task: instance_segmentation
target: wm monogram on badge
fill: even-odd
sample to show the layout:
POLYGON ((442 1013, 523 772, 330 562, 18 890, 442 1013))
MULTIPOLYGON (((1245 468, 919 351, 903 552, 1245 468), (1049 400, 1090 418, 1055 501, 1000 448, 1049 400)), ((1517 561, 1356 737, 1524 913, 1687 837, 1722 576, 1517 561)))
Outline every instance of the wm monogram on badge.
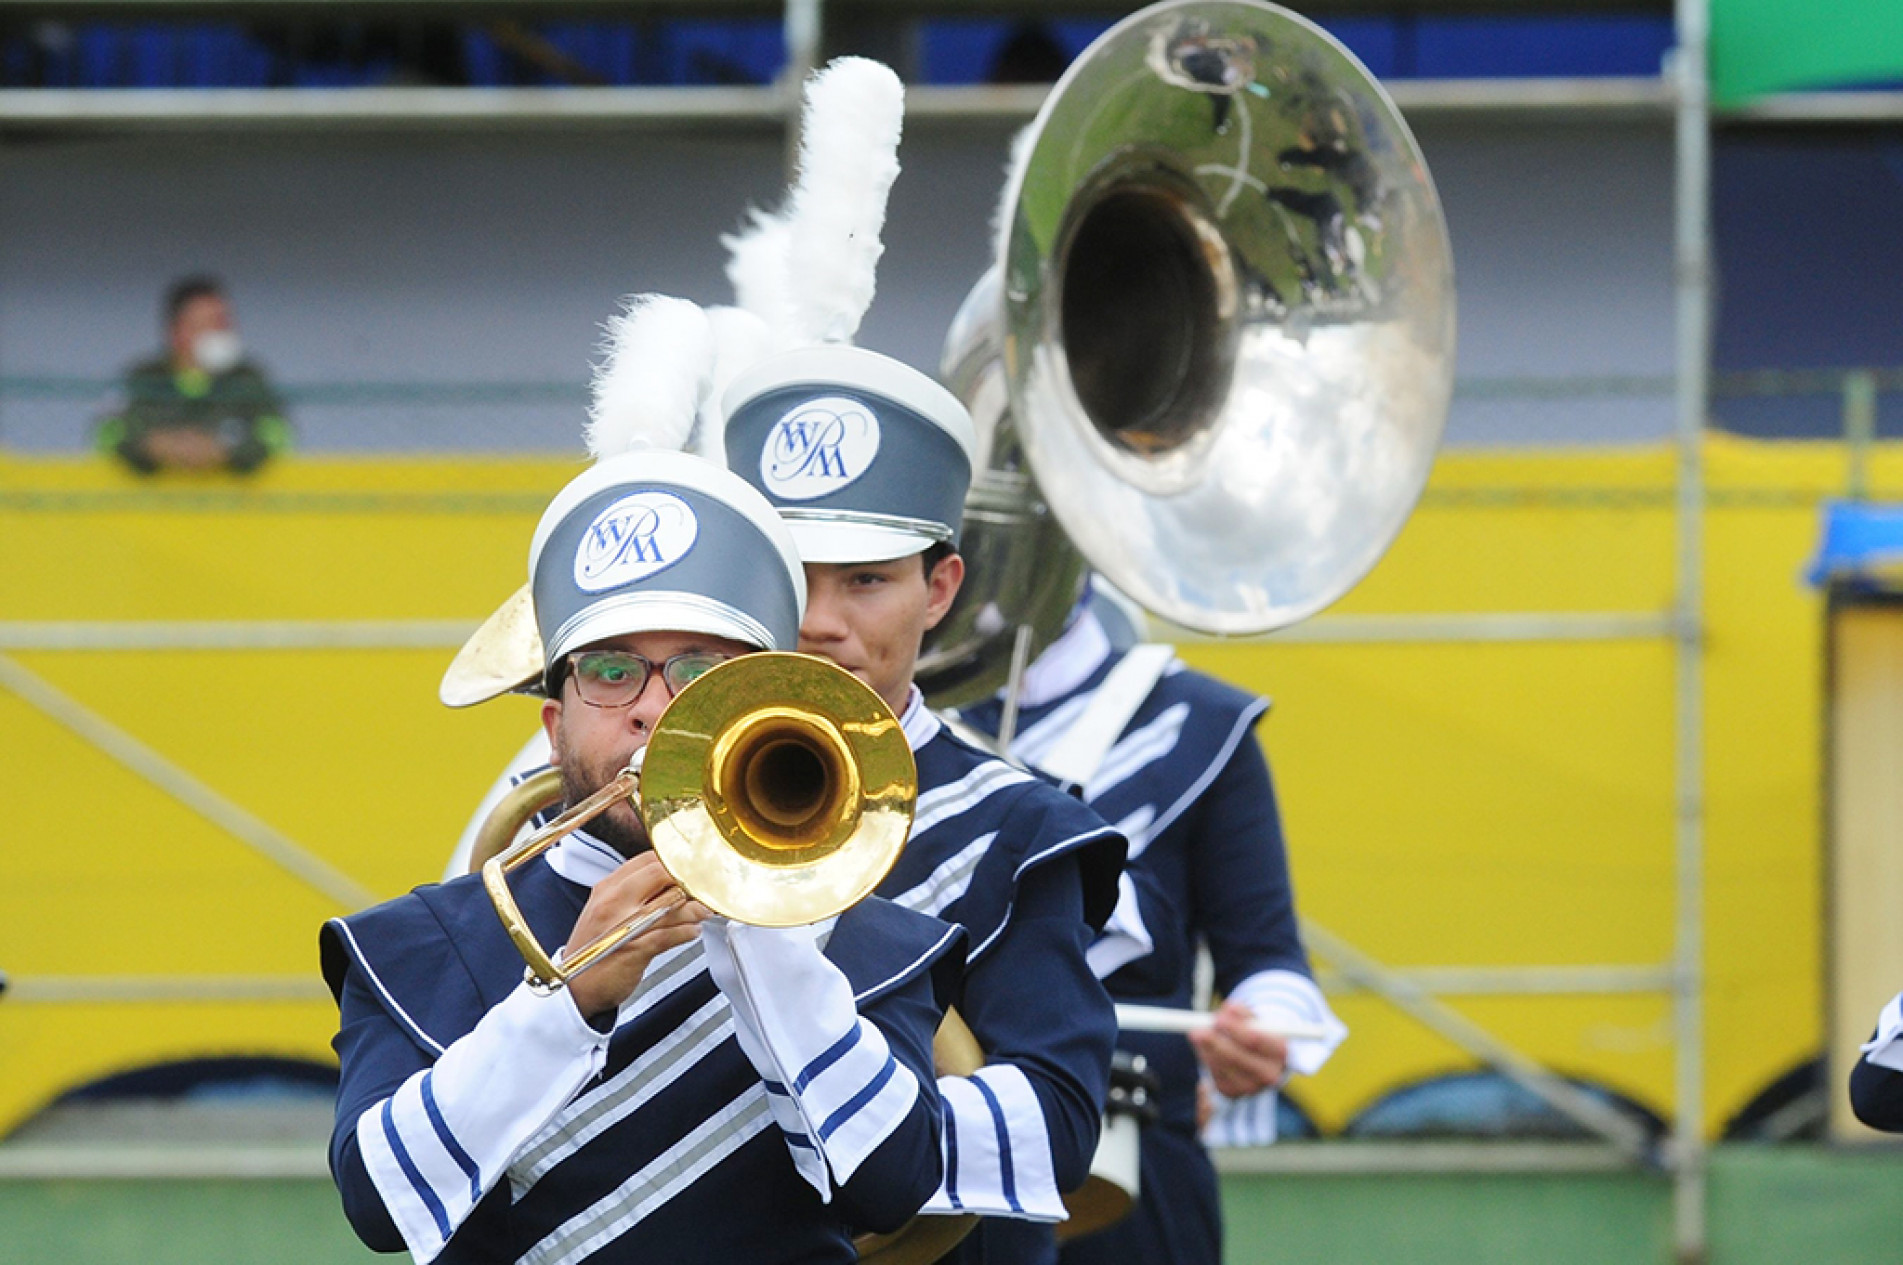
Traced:
POLYGON ((682 499, 661 491, 644 491, 621 498, 599 514, 584 531, 574 561, 574 583, 585 592, 599 592, 649 577, 678 562, 690 551, 698 535, 698 522, 691 508, 682 499))
POLYGON ((880 428, 875 414, 858 401, 837 397, 824 397, 798 405, 779 420, 769 432, 761 458, 762 479, 772 493, 787 500, 809 500, 828 495, 852 484, 870 468, 880 446, 880 428))

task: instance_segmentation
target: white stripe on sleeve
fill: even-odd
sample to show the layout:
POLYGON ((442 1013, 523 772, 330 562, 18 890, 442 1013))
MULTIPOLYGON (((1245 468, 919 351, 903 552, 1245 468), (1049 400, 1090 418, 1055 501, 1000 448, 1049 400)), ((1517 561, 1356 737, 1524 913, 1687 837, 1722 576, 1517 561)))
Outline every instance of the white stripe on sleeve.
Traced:
POLYGON ((359 1145, 368 1173, 417 1262, 432 1261, 515 1155, 603 1066, 609 1037, 586 1024, 565 992, 541 998, 522 985, 487 1013, 470 1033, 450 1044, 434 1065, 410 1077, 390 1097, 368 1108, 358 1120, 359 1145))
POLYGON ((1278 1090, 1270 1089, 1239 1099, 1228 1098, 1215 1089, 1208 1077, 1204 1075, 1203 1084, 1211 1106, 1210 1120, 1201 1131, 1200 1138, 1205 1147, 1216 1148, 1260 1147, 1272 1145, 1278 1138, 1277 1110, 1278 1090))
POLYGON ((1056 1187, 1048 1132, 1035 1092, 1021 1070, 1008 1064, 988 1065, 969 1078, 945 1077, 937 1081, 944 1114, 945 1180, 922 1210, 930 1215, 969 1212, 1043 1222, 1060 1222, 1068 1216, 1056 1187))
POLYGON ((1328 1034, 1322 1037, 1291 1040, 1288 1044, 1288 1068, 1294 1074, 1312 1075, 1323 1066, 1348 1033, 1347 1028, 1331 1010, 1317 985, 1309 977, 1282 968, 1254 973, 1241 981, 1229 995, 1229 999, 1245 1004, 1257 1019, 1272 1025, 1277 1016, 1324 1026, 1328 1034))
MULTIPOLYGON (((1296 972, 1278 969, 1258 972, 1242 980, 1228 997, 1249 1007, 1254 1016, 1272 1026, 1278 1016, 1308 1024, 1321 1023, 1328 1031, 1324 1037, 1289 1040, 1287 1062, 1290 1073, 1311 1075, 1318 1071, 1345 1037, 1348 1030, 1333 1013, 1313 980, 1296 972)), ((1206 1147, 1268 1146, 1277 1140, 1277 1090, 1271 1089, 1240 1099, 1228 1099, 1208 1086, 1214 1111, 1201 1136, 1206 1147)))
POLYGON ((1134 882, 1126 871, 1118 877, 1118 900, 1104 929, 1086 951, 1086 961, 1096 979, 1105 979, 1124 965, 1150 955, 1155 950, 1154 940, 1142 917, 1134 882))

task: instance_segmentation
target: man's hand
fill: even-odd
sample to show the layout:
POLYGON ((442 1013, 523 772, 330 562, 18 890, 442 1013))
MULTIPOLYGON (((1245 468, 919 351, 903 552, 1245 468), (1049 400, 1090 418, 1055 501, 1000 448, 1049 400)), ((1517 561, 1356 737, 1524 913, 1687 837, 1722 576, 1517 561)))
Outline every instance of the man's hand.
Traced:
MULTIPOLYGON (((619 1006, 637 987, 648 965, 660 954, 693 939, 710 911, 695 901, 684 902, 570 982, 569 994, 582 1015, 590 1020, 619 1006)), ((625 862, 595 886, 569 938, 564 955, 571 958, 595 938, 635 916, 663 908, 684 895, 651 851, 625 862)))
POLYGON ((1245 1005, 1227 1000, 1215 1014, 1215 1027, 1189 1033, 1189 1041, 1219 1092, 1230 1099, 1246 1097, 1280 1084, 1286 1071, 1287 1039, 1260 1031, 1249 1025, 1253 1015, 1245 1005))

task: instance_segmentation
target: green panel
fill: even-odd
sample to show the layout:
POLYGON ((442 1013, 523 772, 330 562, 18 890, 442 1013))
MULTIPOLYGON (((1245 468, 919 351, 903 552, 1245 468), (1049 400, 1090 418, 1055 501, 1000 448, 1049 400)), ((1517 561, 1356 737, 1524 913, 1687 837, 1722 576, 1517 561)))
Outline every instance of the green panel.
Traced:
MULTIPOLYGON (((1250 1174, 1224 1177, 1223 1194, 1228 1233, 1226 1260, 1234 1265, 1284 1261, 1344 1262, 1389 1261, 1420 1265, 1672 1265, 1672 1189, 1666 1176, 1642 1173, 1542 1174, 1428 1174, 1381 1172, 1355 1175, 1250 1174)), ((1897 1260, 1896 1227, 1903 1222, 1903 1149, 1887 1146, 1858 1150, 1806 1146, 1766 1147, 1731 1146, 1712 1152, 1708 1191, 1708 1265, 1859 1265, 1897 1260)))
POLYGON ((1284 1173, 1225 1177, 1222 1191, 1227 1229, 1225 1259, 1233 1265, 1255 1265, 1260 1262, 1407 1262, 1411 1265, 1553 1265, 1670 1262, 1670 1185, 1658 1176, 1636 1173, 1576 1175, 1512 1174, 1380 1174, 1305 1176, 1284 1173))
POLYGON ((1736 104, 1770 91, 1824 88, 1889 79, 1903 72, 1903 24, 1897 21, 1894 0, 1836 0, 1821 9, 1813 0, 1712 0, 1710 20, 1712 92, 1718 104, 1736 104))
MULTIPOLYGON (((1231 1265, 1271 1262, 1404 1262, 1408 1265, 1671 1265, 1671 1187, 1662 1175, 1639 1173, 1451 1175, 1384 1172, 1355 1175, 1228 1175, 1222 1184, 1231 1265)), ((382 1259, 357 1245, 325 1180, 0 1180, 0 1260, 78 1265, 354 1265, 382 1259)), ((1710 1265, 1853 1265, 1897 1259, 1895 1228, 1903 1218, 1903 1150, 1725 1147, 1713 1153, 1709 1192, 1710 1265)))
POLYGON ((1903 1152, 1890 1145, 1867 1150, 1804 1148, 1727 1148, 1716 1153, 1709 1187, 1710 1265, 1858 1265, 1899 1260, 1898 1227, 1903 1224, 1903 1152))
POLYGON ((0 1258, 10 1262, 58 1262, 63 1265, 345 1265, 393 1259, 369 1252, 358 1243, 342 1214, 335 1190, 328 1180, 61 1180, 0 1182, 0 1258))

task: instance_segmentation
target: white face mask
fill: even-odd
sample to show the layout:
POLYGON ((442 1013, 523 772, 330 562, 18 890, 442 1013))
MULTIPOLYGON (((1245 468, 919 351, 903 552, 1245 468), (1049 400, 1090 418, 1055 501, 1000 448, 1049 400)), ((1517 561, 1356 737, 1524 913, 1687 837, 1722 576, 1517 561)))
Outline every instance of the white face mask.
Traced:
POLYGON ((241 340, 235 331, 226 329, 206 330, 195 337, 192 346, 194 358, 201 369, 213 375, 223 374, 236 367, 242 359, 243 351, 241 340))

